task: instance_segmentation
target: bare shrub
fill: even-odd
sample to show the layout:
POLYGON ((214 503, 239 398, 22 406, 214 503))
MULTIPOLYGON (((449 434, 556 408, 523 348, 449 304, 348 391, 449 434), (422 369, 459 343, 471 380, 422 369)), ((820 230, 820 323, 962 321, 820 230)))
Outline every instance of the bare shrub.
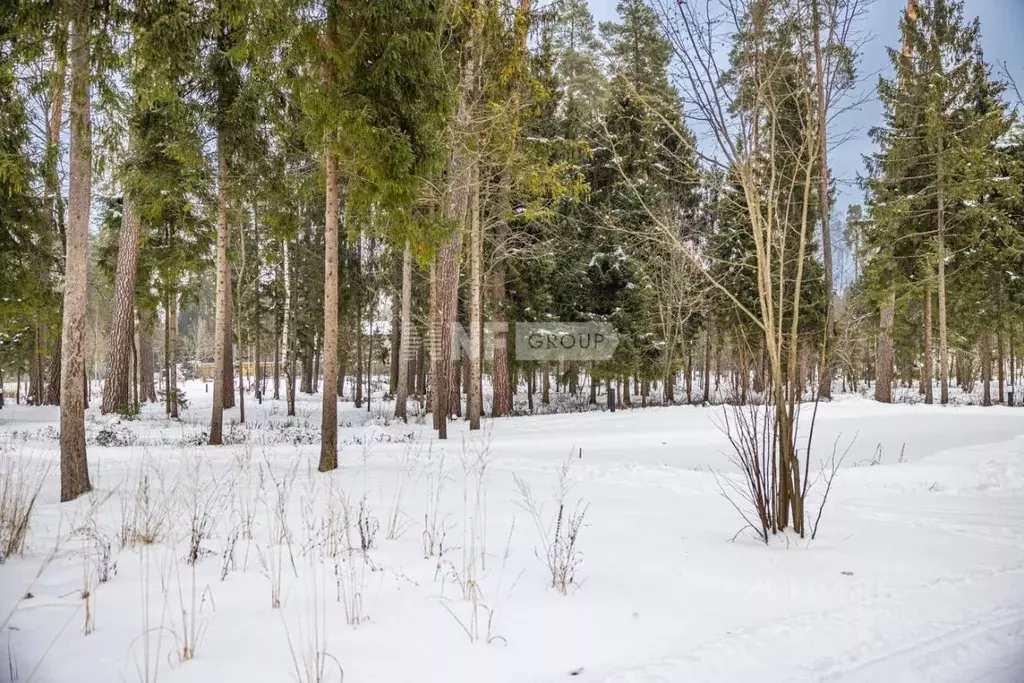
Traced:
POLYGON ((529 484, 514 474, 514 478, 519 494, 519 504, 533 519, 541 545, 536 554, 548 570, 551 580, 551 586, 566 596, 570 587, 576 584, 577 573, 584 557, 578 548, 578 538, 589 506, 578 499, 571 506, 567 500, 574 484, 569 477, 573 458, 571 453, 561 467, 557 485, 554 491, 555 514, 549 522, 545 520, 543 505, 534 498, 529 484))
POLYGON ((365 494, 361 499, 359 504, 357 520, 357 526, 360 542, 360 549, 365 553, 376 546, 376 537, 379 530, 379 522, 370 512, 365 494))
POLYGON ((214 554, 203 547, 203 543, 212 537, 215 521, 225 507, 225 487, 222 477, 218 478, 212 468, 206 466, 201 458, 197 457, 192 462, 188 475, 180 487, 180 504, 181 516, 187 523, 188 554, 185 559, 188 564, 193 565, 203 556, 214 554))
POLYGON ((424 557, 431 557, 442 554, 446 532, 444 518, 440 517, 440 504, 444 488, 448 478, 445 472, 446 451, 442 448, 435 458, 432 446, 428 451, 427 461, 423 473, 427 486, 426 507, 424 515, 424 529, 422 537, 424 557))
POLYGON ((363 597, 365 590, 367 571, 373 569, 367 552, 369 548, 362 540, 358 546, 353 543, 353 526, 357 526, 358 532, 362 537, 361 517, 355 517, 348 495, 340 491, 336 497, 332 485, 328 516, 340 520, 334 523, 334 528, 341 534, 333 545, 334 551, 333 561, 338 599, 343 605, 347 624, 353 626, 359 625, 365 618, 363 597))
POLYGON ((187 562, 189 568, 186 580, 188 585, 183 585, 179 563, 174 563, 181 621, 178 633, 180 639, 179 646, 179 656, 182 661, 188 661, 194 658, 207 626, 206 622, 200 620, 200 615, 207 598, 212 601, 212 594, 209 586, 200 591, 198 587, 195 562, 187 562), (186 589, 189 593, 186 600, 186 589))
POLYGON ((9 557, 23 552, 33 513, 43 485, 50 472, 50 465, 29 457, 16 457, 0 451, 0 563, 9 557))
POLYGON ((409 525, 410 521, 407 515, 403 515, 401 508, 403 497, 408 484, 417 468, 422 447, 409 442, 405 448, 398 463, 396 487, 389 510, 386 540, 395 540, 403 534, 409 525))
MULTIPOLYGON (((714 473, 720 491, 746 523, 742 530, 750 527, 766 545, 771 535, 778 533, 785 526, 779 516, 780 494, 777 478, 778 438, 774 407, 770 405, 735 405, 723 407, 723 419, 717 424, 730 442, 731 452, 727 454, 730 461, 740 472, 740 477, 714 473)), ((839 448, 840 436, 836 439, 830 458, 822 463, 814 479, 810 479, 810 462, 818 404, 815 400, 811 415, 808 437, 804 451, 804 463, 802 479, 789 495, 797 498, 806 518, 800 528, 805 529, 811 518, 806 503, 809 494, 819 482, 824 482, 826 487, 820 501, 811 531, 811 540, 816 537, 822 513, 835 477, 843 460, 853 445, 856 435, 840 455, 839 448)), ((798 411, 793 431, 794 444, 791 451, 798 457, 800 453, 798 442, 800 428, 798 411)))
POLYGON ((289 506, 300 459, 295 459, 282 477, 275 476, 269 458, 264 453, 265 476, 272 483, 271 499, 264 498, 263 504, 270 532, 269 545, 265 554, 261 553, 260 558, 271 585, 271 607, 277 610, 281 605, 282 576, 285 548, 293 570, 298 575, 292 550, 292 536, 288 519, 289 506))
POLYGON ((776 463, 777 454, 776 424, 772 405, 723 405, 723 418, 718 424, 719 429, 725 434, 731 446, 731 452, 727 453, 728 460, 742 473, 739 481, 727 475, 714 474, 721 493, 729 501, 748 527, 754 530, 766 544, 770 534, 778 532, 776 463))
POLYGON ((138 544, 150 545, 162 540, 170 529, 173 506, 164 484, 165 475, 162 469, 151 463, 146 455, 141 463, 135 481, 134 487, 128 487, 128 479, 118 490, 120 517, 118 532, 118 539, 122 548, 133 547, 138 544))

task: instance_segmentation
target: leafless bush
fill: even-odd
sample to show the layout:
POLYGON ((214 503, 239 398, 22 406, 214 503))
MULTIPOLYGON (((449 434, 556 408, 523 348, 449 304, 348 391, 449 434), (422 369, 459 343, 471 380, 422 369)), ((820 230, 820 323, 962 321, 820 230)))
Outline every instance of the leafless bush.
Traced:
POLYGON ((265 556, 261 553, 260 557, 271 584, 271 606, 275 609, 280 608, 284 552, 286 547, 293 571, 298 575, 292 550, 292 535, 288 520, 288 509, 299 462, 296 458, 282 477, 275 476, 269 458, 264 454, 266 478, 272 483, 272 500, 263 499, 270 533, 269 545, 265 556))
MULTIPOLYGON (((780 519, 780 504, 777 426, 773 405, 737 405, 723 407, 723 418, 718 425, 730 442, 731 452, 727 454, 730 461, 740 472, 740 477, 714 473, 720 491, 735 509, 745 523, 744 529, 749 527, 767 544, 771 535, 778 533, 785 526, 780 519)), ((814 479, 810 479, 810 463, 818 403, 814 402, 804 454, 803 476, 798 489, 788 494, 797 498, 804 513, 804 529, 811 516, 806 506, 809 493, 823 480, 826 488, 820 500, 810 538, 815 539, 822 513, 835 477, 844 458, 851 448, 856 437, 839 454, 839 437, 835 442, 830 458, 822 463, 814 479)), ((795 443, 800 433, 799 419, 793 431, 795 443)), ((799 450, 794 443, 793 452, 799 456, 799 450)))
POLYGON ((727 453, 728 460, 742 473, 739 481, 728 475, 714 475, 723 496, 729 501, 748 527, 752 529, 767 543, 770 535, 778 530, 776 511, 777 505, 777 489, 776 468, 777 452, 776 423, 772 405, 723 405, 723 420, 717 424, 730 442, 731 452, 727 453))
POLYGON ((188 561, 189 568, 187 579, 187 586, 183 586, 179 563, 174 563, 177 584, 181 622, 178 632, 180 637, 179 648, 179 656, 182 661, 188 661, 194 658, 207 626, 206 622, 199 619, 208 596, 212 600, 209 585, 200 592, 197 581, 195 561, 188 561), (186 588, 188 592, 187 601, 185 594, 186 588))
POLYGON ((347 494, 340 492, 335 496, 335 490, 332 486, 328 514, 339 521, 334 523, 334 527, 339 532, 338 541, 333 544, 335 553, 333 557, 335 577, 338 599, 342 603, 348 625, 355 626, 360 624, 365 618, 363 597, 366 583, 366 572, 374 569, 367 552, 369 548, 363 540, 358 547, 353 542, 353 525, 362 538, 362 528, 361 517, 354 517, 351 503, 347 494))
POLYGON ((164 538, 170 527, 173 507, 164 484, 165 473, 145 457, 140 465, 133 488, 129 488, 127 479, 118 491, 120 516, 120 523, 118 529, 118 539, 122 548, 133 547, 138 544, 151 545, 164 538))
MULTIPOLYGON (((816 489, 818 484, 823 480, 825 487, 821 496, 814 521, 811 527, 811 540, 815 539, 817 534, 823 511, 825 507, 836 476, 846 456, 852 448, 856 438, 856 434, 841 454, 839 450, 841 435, 836 438, 829 460, 822 463, 814 480, 809 485, 805 485, 804 496, 816 489)), ((901 450, 901 462, 903 456, 901 450)))
POLYGON ((361 498, 358 510, 357 525, 360 541, 360 547, 363 553, 365 553, 376 546, 376 536, 379 530, 379 522, 370 512, 365 495, 361 498))
POLYGON ((98 584, 106 583, 117 574, 117 562, 113 550, 114 538, 98 524, 96 512, 98 505, 92 500, 89 506, 85 523, 74 532, 83 539, 83 556, 91 561, 98 584))
POLYGON ((225 581, 230 571, 236 569, 235 550, 239 536, 239 530, 237 526, 234 529, 228 532, 221 554, 222 565, 221 566, 221 581, 225 581))
POLYGON ((239 530, 241 537, 247 540, 252 540, 252 532, 258 507, 258 503, 264 487, 264 472, 262 468, 257 468, 255 477, 253 473, 251 447, 247 441, 241 448, 236 457, 235 486, 235 511, 239 524, 239 530))
POLYGON ((429 557, 442 554, 445 540, 446 531, 444 519, 440 517, 440 505, 443 491, 448 478, 445 472, 446 451, 442 448, 435 458, 432 448, 428 452, 427 462, 424 467, 424 476, 427 488, 426 509, 424 516, 424 530, 422 535, 424 556, 429 557))
POLYGON ((403 515, 401 508, 403 497, 407 486, 418 466, 419 457, 421 453, 421 446, 410 442, 406 447, 398 463, 398 470, 395 491, 389 511, 386 540, 394 540, 401 536, 409 525, 408 515, 403 515))
POLYGON ((541 545, 536 552, 537 556, 544 564, 550 574, 551 586, 567 596, 569 588, 575 584, 578 570, 584 557, 578 548, 578 538, 589 506, 578 500, 571 506, 567 501, 573 485, 569 475, 573 458, 571 453, 560 469, 558 481, 554 494, 555 514, 551 521, 545 521, 543 505, 534 498, 529 484, 514 474, 514 478, 519 494, 519 504, 533 519, 541 545))
POLYGON ((222 478, 218 478, 211 468, 200 458, 196 457, 191 465, 189 473, 181 487, 181 515, 187 521, 188 546, 187 563, 193 565, 204 555, 213 554, 203 547, 203 543, 212 537, 215 521, 225 508, 225 489, 222 478))
POLYGON ((0 451, 0 564, 9 556, 21 553, 24 548, 34 510, 43 485, 50 472, 49 465, 30 457, 16 457, 0 451))

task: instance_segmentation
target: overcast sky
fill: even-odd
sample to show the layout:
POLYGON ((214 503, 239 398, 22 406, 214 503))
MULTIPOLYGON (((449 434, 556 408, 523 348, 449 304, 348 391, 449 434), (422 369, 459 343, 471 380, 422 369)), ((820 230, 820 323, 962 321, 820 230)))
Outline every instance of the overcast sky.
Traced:
MULTIPOLYGON (((872 92, 880 74, 890 72, 885 46, 896 46, 900 42, 898 22, 905 6, 905 0, 874 0, 860 26, 870 37, 862 52, 859 73, 859 89, 871 95, 859 110, 845 115, 837 120, 830 136, 837 139, 841 134, 851 134, 850 140, 831 152, 830 165, 836 177, 839 203, 835 217, 839 219, 845 216, 847 204, 861 202, 862 192, 857 182, 858 174, 863 172, 863 155, 871 152, 873 146, 867 134, 868 129, 880 121, 882 107, 872 92)), ((967 18, 980 17, 983 49, 994 74, 999 76, 1005 62, 1020 86, 1024 89, 1024 0, 965 0, 964 13, 967 18)), ((618 0, 589 0, 596 21, 616 20, 616 7, 618 0)))

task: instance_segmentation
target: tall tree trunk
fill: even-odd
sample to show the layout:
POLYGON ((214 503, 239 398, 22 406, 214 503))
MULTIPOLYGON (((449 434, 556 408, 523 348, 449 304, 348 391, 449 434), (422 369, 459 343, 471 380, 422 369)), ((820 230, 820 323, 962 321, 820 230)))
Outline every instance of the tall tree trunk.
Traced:
POLYGON ((223 345, 224 363, 217 380, 222 383, 223 399, 223 408, 235 408, 234 375, 234 347, 233 343, 234 291, 232 279, 232 270, 229 263, 227 267, 225 298, 226 302, 224 313, 223 345))
POLYGON ((923 302, 924 312, 923 317, 924 353, 922 375, 921 381, 925 404, 932 404, 934 399, 933 394, 933 380, 934 376, 932 338, 932 298, 931 283, 926 282, 923 302))
POLYGON ((460 87, 460 98, 456 120, 457 137, 449 164, 449 181, 452 187, 445 213, 447 218, 460 226, 440 248, 437 258, 437 277, 435 282, 438 311, 438 345, 437 371, 434 377, 434 409, 439 416, 438 429, 438 439, 447 439, 447 423, 450 412, 449 398, 453 385, 453 337, 457 320, 459 284, 459 270, 458 263, 462 245, 462 226, 467 216, 470 186, 469 167, 469 151, 466 146, 471 115, 471 96, 476 84, 476 53, 473 43, 477 36, 478 29, 473 26, 466 50, 467 57, 460 87))
POLYGON ((140 405, 139 371, 138 362, 138 347, 136 333, 137 325, 134 313, 131 319, 132 324, 131 339, 131 365, 132 403, 137 409, 140 405))
POLYGON ((493 309, 492 315, 494 326, 492 344, 493 351, 492 370, 492 417, 507 416, 511 410, 511 389, 508 341, 508 323, 505 310, 506 284, 507 273, 505 248, 510 236, 508 218, 511 177, 505 172, 499 191, 499 205, 505 212, 496 218, 495 235, 495 243, 491 273, 490 292, 493 309))
POLYGON ((34 352, 29 355, 29 368, 28 393, 27 398, 29 403, 35 405, 41 405, 43 393, 42 387, 44 386, 42 373, 43 361, 43 353, 41 348, 42 333, 39 328, 44 326, 38 326, 36 332, 34 352))
POLYGON ((834 301, 833 263, 831 242, 830 205, 830 190, 828 156, 828 137, 827 132, 828 110, 821 38, 820 0, 812 0, 812 16, 818 113, 819 186, 818 190, 822 229, 822 238, 823 260, 827 300, 826 324, 819 386, 819 398, 831 398, 831 386, 834 373, 833 351, 834 343, 834 301))
POLYGON ((428 408, 431 412, 433 429, 440 433, 442 429, 441 407, 438 402, 440 391, 437 385, 440 372, 441 342, 441 305, 438 258, 435 256, 429 267, 429 290, 428 294, 429 318, 429 330, 428 334, 429 342, 429 394, 426 400, 428 408))
POLYGON ((107 376, 101 403, 101 413, 106 414, 113 412, 125 413, 129 410, 131 403, 129 384, 130 359, 133 337, 134 301, 139 245, 139 221, 131 198, 125 193, 123 205, 111 315, 110 334, 108 345, 107 376))
POLYGON ((709 328, 705 333, 705 350, 702 380, 703 398, 704 402, 710 404, 710 370, 712 357, 711 346, 711 333, 709 328))
POLYGON ((289 333, 292 325, 292 279, 290 258, 289 239, 284 239, 282 248, 283 253, 284 288, 285 292, 285 308, 283 322, 282 344, 285 356, 286 391, 287 407, 286 412, 288 416, 295 416, 295 355, 294 351, 295 343, 289 333))
POLYGON ((893 346, 892 334, 895 312, 895 287, 891 283, 881 307, 877 350, 877 359, 875 393, 875 400, 879 402, 892 403, 893 346))
POLYGON ((396 391, 395 417, 407 422, 407 408, 409 388, 409 370, 412 338, 411 312, 412 280, 412 260, 409 240, 406 240, 403 252, 401 272, 401 297, 399 319, 400 330, 398 356, 398 373, 396 391))
POLYGON ((469 353, 464 362, 468 362, 467 413, 470 430, 479 430, 482 407, 482 287, 483 271, 482 267, 483 247, 480 208, 479 165, 474 161, 471 177, 470 197, 469 201, 470 265, 468 297, 469 353))
POLYGON ((179 407, 177 397, 177 365, 176 352, 178 329, 178 297, 177 292, 172 292, 167 296, 166 313, 165 362, 167 373, 167 408, 170 418, 175 419, 179 417, 179 407))
POLYGON ((46 378, 47 385, 45 388, 45 394, 42 402, 47 405, 59 405, 61 401, 62 385, 62 376, 61 372, 62 362, 63 346, 62 339, 58 338, 52 346, 49 357, 46 378))
POLYGON ((983 387, 983 405, 987 407, 992 405, 991 396, 992 370, 992 360, 991 337, 990 332, 986 331, 982 334, 980 347, 981 363, 981 371, 983 387))
MULTIPOLYGON (((62 206, 58 173, 58 162, 61 152, 61 139, 67 68, 67 24, 65 19, 54 33, 54 59, 53 88, 47 127, 47 144, 43 178, 43 197, 45 206, 50 213, 51 236, 63 241, 62 206)), ((59 355, 61 351, 61 338, 50 341, 50 331, 46 323, 40 323, 36 329, 36 342, 34 358, 34 372, 30 379, 30 392, 36 405, 47 404, 59 405, 60 389, 60 370, 59 355), (47 392, 44 380, 44 371, 46 367, 46 352, 52 343, 52 355, 57 358, 57 362, 50 364, 51 379, 50 384, 51 389, 47 392)), ((47 267, 39 275, 44 285, 50 282, 51 274, 47 267)))
POLYGON ((324 375, 321 450, 318 470, 325 473, 338 467, 337 447, 338 324, 339 269, 338 258, 339 188, 340 183, 337 162, 334 152, 329 148, 325 155, 326 179, 326 200, 324 246, 325 251, 324 268, 324 306, 323 371, 324 375))
POLYGON ((941 159, 943 143, 940 137, 939 144, 939 154, 937 158, 937 199, 938 203, 937 222, 938 276, 938 315, 939 337, 940 384, 941 402, 944 406, 948 403, 949 373, 946 292, 945 263, 945 210, 944 183, 941 159))
POLYGON ((361 409, 364 399, 364 378, 363 373, 364 369, 362 361, 363 355, 363 346, 362 321, 361 311, 357 305, 355 331, 356 335, 355 366, 354 383, 355 381, 354 394, 354 406, 361 409))
POLYGON ((416 358, 416 396, 419 401, 423 402, 427 393, 427 381, 426 377, 427 373, 428 365, 426 358, 426 345, 423 339, 419 341, 416 358))
POLYGON ((687 349, 686 372, 685 383, 686 401, 688 405, 693 403, 693 347, 692 340, 686 341, 687 349))
POLYGON ((1001 322, 997 332, 997 364, 998 380, 998 402, 1002 405, 1005 401, 1005 372, 1004 337, 1002 324, 1001 322))
POLYGON ((153 333, 154 323, 151 313, 140 311, 138 328, 139 340, 139 355, 140 401, 156 402, 157 398, 154 383, 153 342, 153 333))
MULTIPOLYGON (((511 197, 512 179, 508 168, 503 168, 500 174, 497 205, 500 212, 495 225, 495 241, 490 288, 494 307, 493 316, 494 326, 492 344, 493 355, 492 366, 492 417, 506 416, 511 410, 512 393, 508 342, 508 322, 505 309, 507 268, 506 263, 506 250, 510 237, 510 230, 508 218, 511 213, 511 197)), ((516 47, 521 53, 525 52, 531 22, 532 0, 520 0, 515 23, 516 47)), ((518 89, 514 89, 511 96, 510 109, 513 115, 511 136, 514 145, 518 136, 519 117, 521 94, 518 89)), ((525 64, 525 56, 521 54, 520 58, 525 64)))
MULTIPOLYGON (((395 296, 392 300, 390 359, 389 372, 389 393, 393 396, 397 396, 400 371, 401 355, 401 336, 406 330, 402 327, 401 311, 402 303, 399 296, 395 296)), ((399 260, 397 252, 393 250, 393 257, 392 278, 396 293, 402 288, 403 260, 399 260)))
POLYGON ((275 322, 275 330, 273 356, 273 396, 274 400, 280 399, 280 329, 275 322))
POLYGON ((69 217, 67 231, 62 326, 61 377, 62 397, 60 412, 61 502, 71 501, 91 489, 86 452, 83 385, 85 378, 84 366, 87 277, 87 256, 91 191, 91 169, 90 22, 91 3, 87 0, 72 0, 69 8, 72 25, 71 42, 71 76, 69 217))

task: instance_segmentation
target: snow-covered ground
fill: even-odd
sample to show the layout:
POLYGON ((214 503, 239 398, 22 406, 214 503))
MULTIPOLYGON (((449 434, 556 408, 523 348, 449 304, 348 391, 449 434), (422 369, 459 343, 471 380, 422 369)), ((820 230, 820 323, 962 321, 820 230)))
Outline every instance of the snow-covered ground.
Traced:
POLYGON ((25 475, 50 466, 24 552, 0 565, 0 679, 54 683, 89 681, 312 681, 304 662, 320 659, 324 681, 355 683, 444 683, 775 681, 930 681, 1024 682, 1024 409, 875 404, 855 396, 819 407, 812 463, 854 442, 833 487, 816 541, 780 536, 767 547, 747 531, 715 480, 730 472, 726 440, 715 425, 723 408, 675 407, 501 419, 472 434, 456 422, 446 443, 432 440, 429 425, 387 421, 388 407, 374 404, 369 414, 343 404, 339 471, 318 474, 319 397, 302 396, 297 418, 285 419, 282 403, 246 401, 248 427, 228 430, 229 446, 203 447, 210 397, 195 383, 185 386, 192 405, 180 422, 167 422, 161 406, 147 406, 136 421, 110 420, 91 408, 87 420, 94 493, 72 504, 58 504, 57 409, 10 405, 0 411, 0 449, 5 466, 25 475), (567 513, 586 510, 577 541, 581 561, 566 596, 552 588, 538 529, 514 477, 531 489, 546 529, 556 519, 555 490, 567 470, 567 513), (87 608, 94 628, 84 635, 87 608))

